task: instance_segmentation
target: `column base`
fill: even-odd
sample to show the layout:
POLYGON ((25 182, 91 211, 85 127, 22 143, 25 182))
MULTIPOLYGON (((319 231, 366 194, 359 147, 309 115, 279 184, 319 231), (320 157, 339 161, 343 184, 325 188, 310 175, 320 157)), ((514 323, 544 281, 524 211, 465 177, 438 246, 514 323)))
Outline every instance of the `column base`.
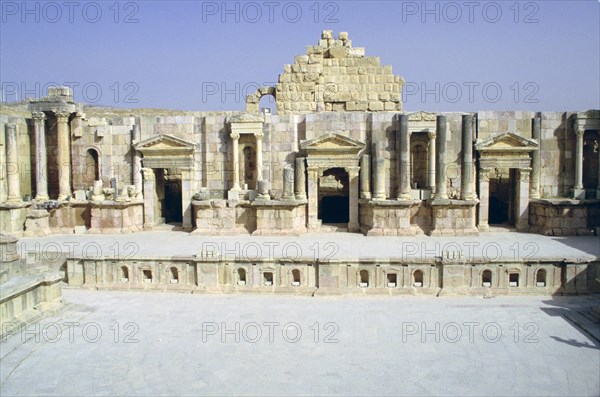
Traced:
POLYGON ((477 227, 480 233, 481 232, 488 232, 490 230, 489 225, 490 224, 481 224, 477 227))
POLYGON ((517 232, 528 232, 529 230, 529 224, 523 223, 518 223, 516 226, 517 232))
POLYGON ((399 194, 397 198, 398 201, 410 201, 412 200, 412 196, 409 194, 399 194))
POLYGON ((296 193, 295 196, 296 200, 307 200, 307 195, 304 193, 296 193))
POLYGON ((373 196, 373 200, 386 200, 386 196, 383 194, 379 194, 381 195, 375 195, 373 196))
POLYGON ((47 196, 42 196, 38 195, 35 197, 35 201, 37 201, 44 202, 49 200, 49 197, 47 196))
MULTIPOLYGON (((363 199, 371 199, 371 193, 369 192, 361 192, 360 194, 360 198, 363 199)), ((600 192, 599 193, 600 195, 600 192)))
POLYGON ((461 200, 465 200, 470 201, 477 200, 478 198, 476 194, 469 194, 467 195, 461 196, 461 200))
POLYGON ((21 198, 19 197, 8 197, 6 203, 13 204, 18 204, 23 202, 21 198))
POLYGON ((348 226, 348 232, 355 233, 360 231, 360 228, 358 222, 349 222, 347 228, 348 226))
POLYGON ((573 198, 576 199, 582 200, 585 199, 585 189, 581 188, 574 188, 573 191, 573 198))

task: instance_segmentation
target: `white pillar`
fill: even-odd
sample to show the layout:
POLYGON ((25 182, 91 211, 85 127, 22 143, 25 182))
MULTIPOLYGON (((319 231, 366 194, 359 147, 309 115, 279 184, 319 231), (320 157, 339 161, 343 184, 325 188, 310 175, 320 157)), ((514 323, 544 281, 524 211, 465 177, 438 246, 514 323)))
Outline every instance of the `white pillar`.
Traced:
POLYGON ((581 199, 585 199, 585 192, 583 188, 583 153, 584 129, 576 129, 576 143, 575 166, 575 179, 574 194, 574 198, 581 199))
POLYGON ((233 143, 232 147, 233 153, 233 185, 231 190, 240 190, 239 175, 239 140, 240 136, 239 133, 231 133, 232 143, 233 143))
POLYGON ((476 199, 474 188, 473 161, 473 115, 462 115, 462 153, 461 176, 461 200, 472 200, 476 199))
POLYGON ((355 232, 359 231, 359 208, 358 204, 359 192, 359 167, 347 167, 347 169, 349 180, 349 215, 348 232, 355 232))
POLYGON ((436 122, 436 155, 437 159, 436 170, 436 189, 434 199, 438 200, 443 199, 448 199, 446 184, 446 169, 447 165, 446 160, 446 142, 447 132, 446 117, 442 115, 438 115, 436 122))
POLYGON ((65 200, 72 195, 70 185, 71 178, 70 177, 70 142, 68 120, 70 113, 66 111, 57 111, 55 114, 57 118, 57 141, 58 147, 57 154, 57 158, 59 174, 59 191, 58 200, 65 200))
POLYGON ((517 198, 515 220, 517 231, 522 232, 527 232, 529 229, 529 220, 528 222, 529 214, 529 186, 531 169, 517 169, 517 198))
POLYGON ((48 181, 47 174, 47 158, 45 132, 45 121, 46 115, 42 112, 35 112, 31 115, 34 121, 35 149, 36 153, 35 164, 36 194, 36 200, 41 201, 49 200, 47 186, 48 181))
POLYGON ((408 117, 403 114, 400 117, 399 139, 397 139, 399 146, 397 150, 398 155, 397 160, 399 163, 399 173, 397 181, 398 187, 397 196, 398 200, 411 200, 410 159, 410 135, 408 129, 408 117))
MULTIPOLYGON (((142 165, 142 158, 140 152, 132 149, 134 153, 133 152, 132 177, 132 183, 135 187, 137 194, 141 195, 143 190, 142 165)), ((133 125, 132 139, 132 143, 135 144, 141 141, 141 135, 140 126, 136 124, 137 125, 133 125)))
POLYGON ((433 195, 435 188, 435 173, 436 168, 435 164, 436 164, 435 158, 436 146, 436 136, 435 132, 428 132, 429 141, 428 150, 428 188, 431 189, 433 195))
POLYGON ((385 185, 385 162, 383 144, 382 142, 377 142, 373 144, 375 152, 373 158, 373 190, 373 199, 378 200, 386 200, 385 185))
POLYGON ((538 145, 537 150, 533 151, 532 156, 532 172, 530 180, 530 193, 529 195, 531 199, 537 199, 541 197, 540 191, 541 169, 541 117, 534 117, 532 121, 532 138, 537 141, 538 145))
POLYGON ((298 200, 307 200, 306 191, 306 177, 305 173, 306 169, 305 164, 305 158, 301 157, 297 157, 295 160, 295 198, 298 200))
POLYGON ((256 141, 256 158, 257 178, 257 182, 263 179, 263 156, 262 147, 263 133, 256 133, 254 134, 256 141))
POLYGON ((20 174, 19 172, 18 157, 17 132, 16 125, 11 123, 12 124, 6 124, 5 129, 6 159, 7 181, 7 202, 12 203, 22 202, 20 190, 20 174))
POLYGON ((360 198, 365 199, 371 199, 371 189, 370 185, 371 171, 371 156, 367 154, 363 154, 361 158, 360 173, 360 198))
POLYGON ((489 226, 488 222, 489 216, 489 178, 490 168, 479 168, 479 196, 480 200, 479 204, 478 221, 478 227, 479 231, 485 231, 489 230, 489 226))

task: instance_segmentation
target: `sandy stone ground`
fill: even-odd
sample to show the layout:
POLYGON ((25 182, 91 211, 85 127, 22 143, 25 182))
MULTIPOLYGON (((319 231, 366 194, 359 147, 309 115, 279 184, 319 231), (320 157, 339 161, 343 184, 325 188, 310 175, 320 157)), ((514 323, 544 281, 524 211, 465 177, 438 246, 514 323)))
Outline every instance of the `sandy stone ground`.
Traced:
POLYGON ((588 316, 589 309, 598 303, 597 296, 561 297, 500 297, 489 299, 478 297, 317 297, 234 295, 199 295, 168 293, 92 291, 68 288, 63 291, 66 306, 56 314, 24 329, 17 329, 13 335, 0 342, 0 396, 23 395, 282 395, 399 395, 596 396, 600 394, 600 343, 592 335, 596 326, 588 316))

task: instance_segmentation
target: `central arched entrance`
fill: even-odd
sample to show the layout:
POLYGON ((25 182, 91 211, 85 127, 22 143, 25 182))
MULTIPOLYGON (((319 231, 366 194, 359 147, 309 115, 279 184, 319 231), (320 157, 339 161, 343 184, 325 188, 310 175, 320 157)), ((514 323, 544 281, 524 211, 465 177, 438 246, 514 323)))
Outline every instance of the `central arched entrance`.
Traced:
POLYGON ((335 167, 325 170, 319 179, 318 192, 318 218, 325 224, 344 224, 343 226, 349 222, 349 181, 348 174, 344 168, 335 167))

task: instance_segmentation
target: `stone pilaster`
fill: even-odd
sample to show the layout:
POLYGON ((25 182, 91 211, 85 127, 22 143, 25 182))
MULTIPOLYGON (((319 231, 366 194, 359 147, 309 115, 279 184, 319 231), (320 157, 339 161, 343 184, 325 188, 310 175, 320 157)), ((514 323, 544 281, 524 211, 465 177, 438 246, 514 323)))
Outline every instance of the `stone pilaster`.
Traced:
POLYGON ((7 202, 12 203, 18 203, 22 201, 20 190, 20 185, 18 157, 17 132, 16 125, 11 123, 5 125, 6 162, 7 180, 7 202))
POLYGON ((371 167, 370 166, 371 156, 367 154, 363 154, 361 158, 360 173, 360 198, 365 199, 371 199, 371 193, 370 180, 371 176, 370 171, 371 167))
POLYGON ((346 167, 349 179, 349 215, 348 232, 359 232, 359 224, 358 220, 359 216, 358 196, 359 188, 359 167, 346 167))
POLYGON ((48 194, 47 185, 48 181, 47 174, 47 156, 45 130, 45 121, 46 117, 43 112, 35 112, 31 115, 34 121, 35 149, 36 154, 35 161, 36 201, 44 201, 49 199, 48 194))
POLYGON ((434 194, 436 184, 435 183, 436 172, 435 174, 436 167, 436 160, 435 156, 436 150, 436 133, 431 131, 427 133, 429 138, 428 153, 428 187, 434 194))
POLYGON ((231 190, 241 190, 239 179, 240 181, 239 168, 239 143, 240 133, 231 133, 233 157, 233 184, 231 190))
POLYGON ((314 166, 309 165, 308 170, 308 227, 311 229, 317 229, 321 226, 321 222, 318 218, 318 186, 319 168, 314 166))
POLYGON ((573 197, 577 199, 585 199, 585 191, 583 188, 583 153, 584 133, 584 129, 576 129, 576 142, 575 165, 575 183, 573 197))
POLYGON ((532 170, 530 184, 530 193, 529 195, 531 199, 537 199, 541 197, 540 187, 541 171, 541 117, 534 117, 532 120, 532 139, 536 140, 538 144, 538 150, 532 151, 532 170))
POLYGON ((257 181, 259 181, 263 179, 263 151, 262 147, 263 139, 263 133, 256 133, 254 134, 256 141, 256 161, 257 177, 257 181))
POLYGON ((400 126, 398 143, 399 141, 398 156, 397 160, 399 163, 398 187, 397 196, 398 200, 411 200, 410 171, 410 135, 408 129, 408 117, 403 114, 399 116, 400 126))
POLYGON ((440 115, 437 116, 436 131, 436 156, 437 160, 436 169, 436 188, 434 198, 435 200, 444 199, 448 199, 446 184, 446 169, 447 165, 446 154, 446 149, 447 127, 446 116, 440 115))
POLYGON ((283 191, 282 200, 295 200, 294 191, 294 170, 290 165, 285 165, 283 172, 283 191))
POLYGON ((525 169, 517 169, 517 191, 516 204, 515 225, 518 232, 527 232, 529 229, 529 201, 530 177, 531 169, 527 168, 525 169))
POLYGON ((462 115, 462 148, 461 181, 461 200, 472 200, 476 199, 476 196, 474 188, 473 143, 473 115, 462 115))
POLYGON ((373 199, 378 200, 386 200, 385 187, 385 162, 383 146, 383 142, 378 142, 373 145, 375 149, 373 165, 373 182, 374 186, 373 199))
POLYGON ((488 222, 489 216, 489 185, 490 169, 486 168, 479 168, 479 189, 480 197, 478 217, 478 228, 480 232, 489 230, 489 226, 488 222))
MULTIPOLYGON (((135 187, 137 193, 141 194, 143 190, 142 165, 142 158, 140 152, 132 149, 133 153, 133 162, 132 179, 132 183, 135 187)), ((140 126, 136 124, 137 125, 133 125, 132 134, 132 144, 135 144, 141 141, 141 133, 140 126)))
POLYGON ((305 172, 306 174, 305 158, 301 157, 297 157, 295 160, 295 198, 298 200, 306 200, 307 196, 306 195, 306 177, 305 172))
POLYGON ((58 200, 65 200, 72 195, 71 188, 71 169, 70 165, 71 161, 69 127, 68 122, 70 113, 66 111, 59 111, 55 112, 57 119, 57 144, 58 142, 57 158, 59 173, 59 191, 58 200))

